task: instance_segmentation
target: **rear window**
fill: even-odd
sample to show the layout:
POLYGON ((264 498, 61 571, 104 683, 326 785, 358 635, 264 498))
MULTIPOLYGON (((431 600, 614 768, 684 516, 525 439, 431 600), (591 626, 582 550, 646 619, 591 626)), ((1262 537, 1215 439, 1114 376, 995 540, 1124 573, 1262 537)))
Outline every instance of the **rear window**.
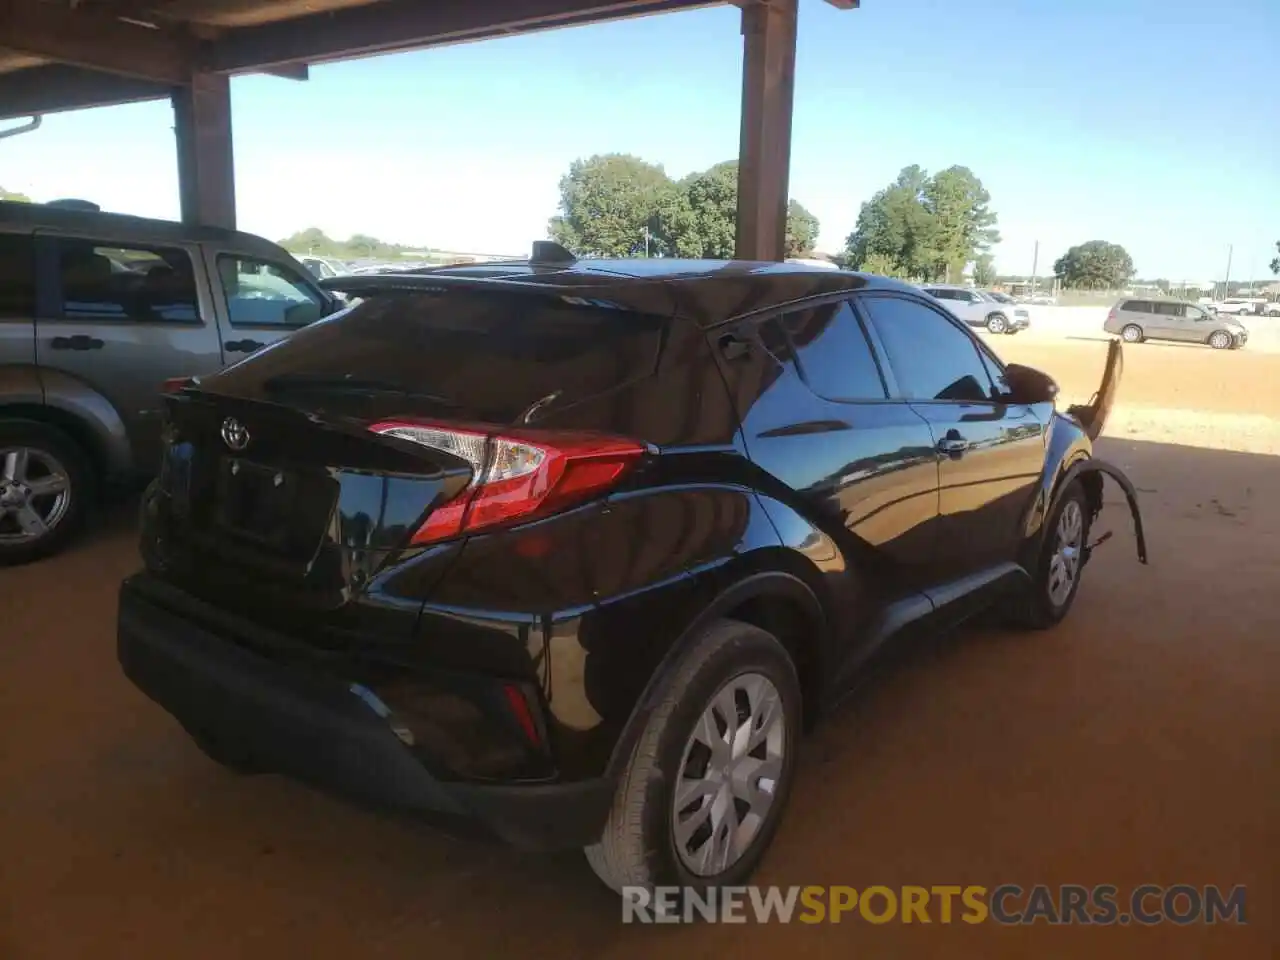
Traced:
POLYGON ((33 319, 36 307, 36 295, 33 239, 29 236, 0 233, 0 317, 33 319))
POLYGON ((654 372, 666 319, 613 308, 603 303, 536 293, 443 290, 433 293, 395 293, 374 295, 345 311, 300 330, 283 343, 228 370, 220 379, 223 386, 240 390, 281 377, 355 377, 395 384, 457 403, 471 415, 506 421, 537 401, 558 393, 556 405, 597 395, 654 372))

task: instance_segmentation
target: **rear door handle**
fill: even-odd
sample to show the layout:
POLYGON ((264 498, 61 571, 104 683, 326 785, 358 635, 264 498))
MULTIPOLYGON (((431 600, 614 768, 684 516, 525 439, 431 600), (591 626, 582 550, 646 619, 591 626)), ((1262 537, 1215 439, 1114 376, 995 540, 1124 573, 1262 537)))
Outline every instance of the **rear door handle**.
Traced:
POLYGON ((247 339, 236 341, 228 341, 224 343, 224 348, 230 352, 237 352, 250 353, 262 348, 264 344, 255 340, 247 339))
POLYGON ((951 429, 937 444, 938 453, 954 458, 962 456, 969 449, 969 441, 956 431, 951 429))
POLYGON ((51 341, 51 348, 55 350, 69 350, 84 351, 100 349, 104 347, 104 340, 84 335, 76 335, 68 337, 62 336, 53 337, 51 341))

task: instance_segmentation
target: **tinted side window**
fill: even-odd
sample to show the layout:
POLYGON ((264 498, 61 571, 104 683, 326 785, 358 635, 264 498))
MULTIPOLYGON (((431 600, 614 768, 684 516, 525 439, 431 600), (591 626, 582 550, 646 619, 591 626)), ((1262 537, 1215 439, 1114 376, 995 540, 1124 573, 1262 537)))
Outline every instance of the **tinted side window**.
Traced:
POLYGON ((0 233, 0 317, 33 318, 36 306, 36 295, 33 239, 29 236, 0 233))
POLYGON ((956 295, 955 291, 943 289, 926 289, 925 292, 937 299, 944 300, 952 300, 956 299, 956 295))
POLYGON ((876 296, 862 300, 875 326, 904 397, 916 400, 987 401, 992 400, 992 384, 976 345, 969 335, 937 311, 914 301, 892 297, 876 296))
POLYGON ((1178 317, 1183 316, 1183 309, 1181 304, 1170 302, 1156 302, 1152 304, 1153 312, 1160 315, 1178 317))
POLYGON ((1144 313, 1153 313, 1152 306, 1149 302, 1135 301, 1128 301, 1121 305, 1121 309, 1127 312, 1144 313))
POLYGON ((859 319, 847 300, 782 315, 781 323, 792 345, 802 375, 813 392, 825 399, 836 401, 884 399, 887 395, 875 358, 859 319))
POLYGON ((318 294, 297 275, 281 265, 253 259, 224 255, 217 258, 218 275, 227 304, 229 318, 232 326, 285 327, 301 327, 318 320, 323 312, 322 302, 318 294))
POLYGON ((200 322, 198 299, 191 257, 182 249, 156 246, 136 247, 111 247, 88 240, 61 238, 58 243, 63 315, 66 319, 152 323, 159 322, 200 322))

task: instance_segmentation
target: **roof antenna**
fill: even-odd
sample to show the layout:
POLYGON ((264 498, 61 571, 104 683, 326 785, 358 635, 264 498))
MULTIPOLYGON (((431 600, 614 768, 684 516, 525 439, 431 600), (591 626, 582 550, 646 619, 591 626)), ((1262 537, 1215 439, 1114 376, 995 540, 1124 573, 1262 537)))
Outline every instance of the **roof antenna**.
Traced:
POLYGON ((576 258, 568 249, 552 241, 534 241, 530 260, 530 264, 569 264, 576 263, 576 258))

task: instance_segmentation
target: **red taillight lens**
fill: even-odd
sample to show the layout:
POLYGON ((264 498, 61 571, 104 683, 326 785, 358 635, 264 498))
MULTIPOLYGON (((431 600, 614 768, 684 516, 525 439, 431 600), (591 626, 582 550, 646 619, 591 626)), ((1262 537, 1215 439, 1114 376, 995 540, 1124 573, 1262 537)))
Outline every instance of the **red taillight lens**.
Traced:
POLYGON ((372 432, 409 441, 458 456, 472 465, 473 480, 459 496, 433 510, 411 541, 420 545, 549 512, 588 498, 613 486, 644 452, 644 446, 632 440, 591 434, 560 431, 488 431, 422 421, 387 421, 370 426, 372 432))
POLYGON ((198 380, 194 377, 182 377, 170 378, 163 381, 161 385, 161 394, 175 394, 188 387, 197 385, 198 380))

